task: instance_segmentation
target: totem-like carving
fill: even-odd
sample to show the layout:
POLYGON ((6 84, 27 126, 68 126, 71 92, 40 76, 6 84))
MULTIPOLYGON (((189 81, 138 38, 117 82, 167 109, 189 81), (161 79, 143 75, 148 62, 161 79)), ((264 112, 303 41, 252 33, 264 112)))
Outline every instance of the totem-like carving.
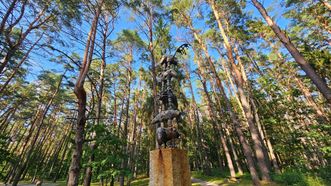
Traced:
POLYGON ((178 48, 173 56, 163 56, 161 60, 158 65, 158 66, 162 68, 161 72, 158 75, 157 79, 159 86, 159 92, 157 98, 161 106, 160 111, 152 120, 152 124, 155 124, 159 126, 156 131, 156 135, 159 148, 164 144, 165 149, 168 146, 175 147, 175 140, 180 137, 180 133, 177 131, 176 126, 180 120, 181 117, 184 113, 178 110, 178 105, 177 98, 173 91, 173 81, 178 80, 178 75, 176 71, 178 64, 177 58, 174 56, 178 53, 185 54, 185 48, 189 46, 188 44, 183 44, 178 48), (167 142, 172 142, 168 145, 167 142))

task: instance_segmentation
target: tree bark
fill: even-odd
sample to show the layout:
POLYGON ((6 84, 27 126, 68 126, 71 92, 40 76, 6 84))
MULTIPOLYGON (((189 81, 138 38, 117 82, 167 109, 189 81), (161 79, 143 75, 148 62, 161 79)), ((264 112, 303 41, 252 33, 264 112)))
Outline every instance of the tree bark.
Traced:
MULTIPOLYGON (((216 82, 220 90, 222 95, 224 98, 226 103, 226 107, 230 115, 230 117, 235 126, 234 126, 237 133, 240 141, 242 144, 244 153, 247 160, 248 165, 252 178, 254 185, 260 185, 259 177, 255 168, 254 161, 252 155, 252 151, 248 144, 247 143, 242 131, 239 123, 236 118, 236 117, 232 111, 231 104, 225 93, 224 89, 219 78, 216 78, 216 82)), ((208 61, 210 66, 213 73, 213 74, 217 74, 214 65, 206 48, 203 44, 200 38, 195 32, 193 28, 191 27, 192 30, 195 37, 198 41, 205 53, 207 60, 208 61)))
POLYGON ((330 3, 324 0, 319 0, 321 3, 325 5, 325 7, 327 7, 331 12, 331 7, 330 3))
MULTIPOLYGON (((325 114, 325 113, 321 107, 317 105, 317 104, 311 94, 308 87, 307 87, 298 75, 296 71, 297 70, 290 66, 288 67, 287 67, 289 72, 294 76, 294 80, 298 86, 299 89, 302 93, 306 99, 307 101, 308 106, 312 108, 316 111, 317 116, 327 121, 328 121, 328 119, 325 114)), ((276 53, 278 57, 281 61, 281 63, 285 63, 286 62, 285 60, 279 51, 276 53)), ((276 50, 277 49, 268 39, 263 36, 261 37, 265 38, 263 39, 269 43, 270 47, 276 50)), ((279 67, 281 65, 280 63, 279 67)))
POLYGON ((51 177, 51 175, 53 171, 53 170, 57 163, 57 159, 62 149, 66 148, 68 139, 68 135, 69 137, 70 135, 71 130, 67 130, 69 131, 64 135, 63 136, 60 142, 59 143, 58 147, 56 148, 51 159, 49 163, 50 163, 50 168, 48 172, 48 177, 51 177))
MULTIPOLYGON (((126 102, 126 119, 124 124, 123 139, 125 140, 126 144, 123 149, 124 150, 124 154, 128 154, 129 150, 128 134, 129 116, 130 101, 131 87, 132 69, 132 61, 129 61, 129 68, 127 74, 127 80, 128 78, 127 86, 126 88, 128 92, 126 102)), ((125 157, 124 156, 121 163, 121 168, 123 172, 127 167, 128 163, 128 159, 125 157)), ((124 179, 125 175, 122 173, 120 176, 120 186, 124 186, 124 179)), ((132 59, 133 52, 131 47, 130 54, 128 55, 132 56, 130 58, 132 59)))
MULTIPOLYGON (((100 120, 102 109, 103 92, 104 86, 104 71, 106 67, 106 53, 107 45, 106 47, 107 42, 108 30, 109 23, 108 21, 108 17, 106 14, 105 23, 105 28, 102 34, 102 39, 103 37, 102 44, 102 49, 101 47, 102 52, 100 69, 99 84, 99 90, 95 90, 97 91, 97 96, 98 100, 97 107, 96 115, 97 125, 100 125, 100 120)), ((98 143, 97 145, 95 141, 92 141, 90 146, 91 150, 91 154, 89 158, 89 163, 88 161, 89 166, 87 166, 84 179, 83 185, 86 186, 90 186, 92 178, 92 167, 90 164, 94 163, 95 155, 94 151, 97 149, 98 143)), ((93 131, 92 138, 93 138, 97 135, 93 131)))
POLYGON ((31 156, 38 138, 44 122, 44 119, 47 113, 59 91, 61 86, 61 84, 66 72, 64 72, 64 73, 61 77, 56 89, 52 96, 43 110, 41 117, 39 120, 39 125, 37 126, 37 130, 35 135, 32 141, 28 151, 26 154, 26 156, 22 156, 21 158, 21 162, 18 165, 18 169, 13 179, 13 186, 17 186, 18 183, 21 177, 23 172, 26 168, 31 156))
MULTIPOLYGON (((64 166, 63 162, 67 154, 67 150, 68 150, 70 146, 69 147, 70 137, 70 133, 72 132, 73 128, 72 126, 68 133, 66 141, 64 147, 63 153, 62 153, 59 165, 60 165, 59 169, 57 169, 56 173, 52 180, 55 183, 61 174, 62 167, 64 166)), ((70 123, 73 124, 73 122, 70 123)))
POLYGON ((7 10, 1 21, 0 26, 0 35, 2 35, 5 28, 6 21, 7 21, 10 15, 10 13, 11 15, 13 11, 18 0, 13 0, 7 10))
POLYGON ((262 176, 262 180, 270 181, 271 179, 269 173, 269 169, 267 165, 267 158, 264 153, 263 150, 263 146, 261 137, 258 132, 257 128, 254 123, 254 119, 253 116, 247 96, 245 95, 244 88, 244 79, 236 66, 232 51, 232 47, 231 46, 228 38, 226 35, 221 22, 219 14, 216 8, 215 3, 214 1, 209 1, 220 30, 221 34, 222 37, 224 41, 224 45, 227 51, 227 56, 229 60, 231 72, 237 86, 237 88, 239 95, 240 100, 242 104, 247 121, 248 122, 251 135, 254 145, 255 153, 257 160, 258 165, 262 176))
POLYGON ((228 167, 230 171, 230 175, 231 177, 235 177, 235 175, 233 163, 231 157, 229 153, 228 148, 223 135, 220 128, 217 124, 216 122, 216 118, 218 118, 216 112, 213 107, 212 100, 209 94, 207 88, 205 76, 201 75, 200 76, 204 77, 200 79, 203 86, 203 89, 205 93, 207 99, 207 103, 209 112, 209 117, 211 121, 213 128, 215 137, 221 141, 217 141, 217 146, 218 158, 220 168, 222 168, 221 153, 221 149, 219 145, 221 144, 223 148, 227 161, 228 167))
POLYGON ((199 149, 202 149, 200 150, 198 150, 198 157, 200 158, 200 162, 202 165, 203 171, 206 171, 207 167, 203 158, 204 157, 206 157, 205 152, 205 151, 202 144, 203 134, 202 130, 200 126, 201 125, 200 121, 199 112, 195 98, 192 84, 191 80, 190 71, 189 73, 189 68, 186 63, 185 65, 184 65, 188 82, 190 93, 192 97, 192 101, 193 113, 195 122, 192 123, 196 123, 196 142, 198 146, 199 149))
POLYGON ((233 141, 230 136, 230 134, 227 128, 226 130, 227 136, 229 137, 229 141, 231 149, 234 159, 236 165, 238 170, 238 174, 241 175, 243 175, 243 171, 239 161, 237 153, 233 143, 233 141))
POLYGON ((306 74, 312 81, 323 95, 329 104, 331 104, 331 90, 318 74, 315 71, 312 67, 305 59, 291 41, 290 39, 279 27, 271 18, 261 3, 256 0, 252 0, 253 3, 263 17, 267 23, 269 25, 276 35, 287 49, 288 51, 306 74))
POLYGON ((41 35, 36 41, 29 49, 25 54, 18 64, 17 64, 15 68, 11 74, 7 79, 5 83, 4 83, 0 89, 0 95, 3 92, 6 87, 10 82, 14 76, 15 76, 19 69, 21 65, 25 62, 28 57, 30 53, 36 45, 39 42, 43 35, 41 35))
POLYGON ((44 24, 52 17, 51 15, 47 16, 44 20, 40 21, 43 16, 45 15, 47 8, 48 7, 43 7, 45 8, 41 10, 36 17, 29 25, 25 32, 21 33, 16 42, 14 43, 13 44, 8 35, 6 35, 7 40, 6 38, 7 43, 6 43, 9 47, 8 51, 1 60, 0 69, 0 75, 2 75, 5 69, 9 62, 15 54, 27 37, 33 30, 37 29, 44 24), (38 23, 36 22, 41 21, 38 23))
MULTIPOLYGON (((234 127, 238 135, 240 143, 242 144, 244 155, 246 158, 249 170, 252 178, 253 184, 257 186, 260 185, 260 182, 258 174, 255 168, 254 162, 252 154, 252 151, 245 138, 238 120, 237 119, 232 109, 230 101, 225 93, 224 89, 219 78, 216 78, 216 82, 223 98, 224 98, 226 104, 226 108, 234 125, 234 127)), ((207 50, 204 50, 208 61, 210 66, 213 73, 214 74, 216 73, 216 69, 215 69, 207 50)), ((196 33, 194 33, 197 40, 198 40, 201 46, 202 43, 200 39, 196 33)), ((199 68, 201 68, 201 64, 198 64, 199 68)), ((203 48, 207 49, 204 47, 203 47, 203 48)))
POLYGON ((79 76, 75 85, 74 92, 78 100, 78 111, 76 127, 75 132, 75 145, 72 154, 72 158, 69 170, 68 176, 68 180, 67 185, 70 186, 77 186, 78 184, 80 171, 80 167, 83 150, 84 136, 84 130, 86 122, 86 114, 85 116, 86 108, 86 92, 84 88, 84 84, 92 59, 97 29, 99 17, 104 0, 100 0, 97 8, 96 13, 93 19, 90 31, 88 37, 85 50, 84 57, 82 64, 82 68, 80 70, 79 76))

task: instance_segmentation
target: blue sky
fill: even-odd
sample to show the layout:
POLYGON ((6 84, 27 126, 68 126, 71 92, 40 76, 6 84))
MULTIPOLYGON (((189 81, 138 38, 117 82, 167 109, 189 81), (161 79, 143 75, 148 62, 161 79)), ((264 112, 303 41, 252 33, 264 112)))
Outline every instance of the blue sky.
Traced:
MULTIPOLYGON (((137 28, 136 23, 129 20, 129 18, 134 15, 133 14, 125 8, 121 8, 119 14, 117 22, 116 20, 115 28, 114 32, 109 36, 111 40, 116 38, 118 34, 119 33, 124 29, 133 29, 137 30, 137 28)), ((290 22, 280 15, 285 12, 285 8, 276 1, 265 0, 267 1, 264 1, 264 6, 268 8, 268 11, 272 10, 273 11, 269 12, 271 16, 275 18, 276 22, 283 28, 286 28, 288 23, 290 22)), ((258 12, 254 6, 249 2, 248 1, 245 11, 247 12, 251 12, 254 17, 262 18, 258 12)), ((81 28, 80 29, 82 36, 82 40, 87 37, 86 36, 87 32, 89 31, 89 26, 91 25, 84 24, 81 26, 76 25, 81 28)), ((78 45, 76 44, 75 48, 68 48, 71 49, 69 50, 74 52, 81 53, 83 52, 84 46, 82 45, 78 45)), ((175 36, 181 33, 181 29, 176 28, 178 27, 173 26, 171 30, 173 37, 174 35, 173 39, 177 39, 176 38, 175 36)), ((64 40, 71 40, 74 38, 72 38, 67 34, 61 34, 64 40)), ((47 64, 45 65, 41 65, 46 69, 50 69, 54 68, 53 64, 49 65, 47 64)), ((180 44, 180 42, 174 41, 178 44, 180 44)), ((41 58, 36 55, 37 59, 41 58)), ((194 25, 198 27, 200 26, 198 25, 194 25)), ((36 68, 38 68, 38 65, 36 65, 36 68)), ((205 25, 201 25, 202 27, 205 25)))
MULTIPOLYGON (((30 60, 32 64, 28 78, 29 81, 36 79, 37 76, 41 70, 54 70, 60 73, 63 71, 63 66, 49 61, 49 59, 55 57, 45 53, 46 52, 42 50, 38 50, 33 53, 30 60)), ((137 23, 129 19, 134 15, 130 11, 124 8, 121 8, 118 15, 118 18, 115 24, 115 28, 113 32, 110 36, 111 40, 115 39, 118 35, 123 29, 130 29, 137 30, 137 23)), ((282 28, 286 28, 288 23, 290 22, 280 15, 286 10, 281 4, 277 3, 279 1, 264 1, 264 6, 266 7, 270 14, 282 28)), ((60 35, 64 41, 65 40, 69 47, 64 47, 60 45, 55 45, 56 48, 62 49, 70 55, 73 51, 77 53, 81 56, 83 55, 85 45, 82 42, 80 45, 74 38, 70 36, 70 33, 61 33, 60 35)), ((173 25, 171 29, 171 34, 173 37, 175 45, 178 46, 184 41, 178 41, 177 39, 186 35, 183 29, 177 27, 173 25)), ((84 42, 90 27, 89 23, 84 22, 82 25, 76 25, 79 29, 79 35, 80 39, 84 42)), ((254 6, 250 3, 247 3, 246 12, 250 12, 252 16, 257 18, 262 19, 261 16, 254 6)), ((190 66, 191 70, 197 67, 192 61, 193 54, 191 49, 189 50, 191 58, 190 59, 190 66)), ((194 22, 197 24, 195 26, 204 30, 205 24, 201 22, 194 22)), ((218 59, 218 54, 214 51, 211 50, 211 55, 215 58, 213 59, 218 59)), ((141 61, 137 61, 135 68, 139 68, 141 65, 141 61)), ((107 63, 115 63, 114 59, 109 58, 107 63)), ((148 66, 145 61, 144 68, 148 66)), ((138 60, 139 56, 136 56, 136 60, 138 60)), ((191 77, 194 77, 193 73, 191 77)), ((196 87, 195 83, 193 87, 196 87)))

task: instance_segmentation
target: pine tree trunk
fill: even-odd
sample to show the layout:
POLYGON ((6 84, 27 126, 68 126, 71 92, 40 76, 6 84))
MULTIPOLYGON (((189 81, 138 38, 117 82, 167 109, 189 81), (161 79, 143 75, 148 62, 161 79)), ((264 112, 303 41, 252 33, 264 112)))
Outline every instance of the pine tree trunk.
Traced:
MULTIPOLYGON (((124 125, 123 138, 126 142, 126 144, 123 149, 124 150, 124 154, 128 154, 129 150, 128 135, 129 116, 130 98, 131 90, 130 92, 131 82, 131 78, 132 72, 131 61, 129 61, 129 69, 127 75, 128 76, 127 78, 128 80, 126 89, 128 92, 127 98, 126 101, 126 119, 124 125)), ((128 160, 127 158, 123 158, 121 164, 121 168, 123 172, 127 167, 128 160)), ((120 178, 120 186, 124 186, 124 182, 125 176, 123 173, 121 173, 120 178)), ((130 53, 130 57, 132 54, 132 53, 130 53)), ((130 51, 132 52, 132 50, 130 51)))
POLYGON ((115 128, 117 125, 117 102, 116 89, 115 82, 114 84, 114 106, 113 104, 114 108, 114 113, 113 124, 115 128))
POLYGON ((22 59, 20 61, 16 66, 12 73, 11 74, 7 79, 5 83, 3 83, 2 87, 0 89, 0 94, 4 91, 6 87, 10 82, 12 79, 16 74, 20 68, 23 63, 25 62, 28 57, 30 53, 36 45, 41 39, 43 35, 41 35, 34 43, 24 55, 22 59))
MULTIPOLYGON (((129 159, 130 159, 129 163, 131 172, 134 173, 134 169, 135 165, 136 162, 134 157, 136 156, 136 151, 137 139, 136 141, 137 135, 137 113, 139 101, 136 99, 139 97, 139 93, 135 93, 134 95, 134 99, 135 105, 134 104, 133 122, 131 139, 132 145, 130 154, 129 159)), ((134 175, 135 174, 133 174, 133 178, 135 178, 134 175)), ((139 81, 141 80, 140 78, 139 81)), ((139 88, 138 89, 139 91, 139 88)))
POLYGON ((14 115, 17 109, 15 108, 13 109, 8 109, 8 111, 3 113, 2 122, 1 120, 0 127, 0 131, 3 133, 5 133, 8 127, 8 125, 11 119, 9 118, 12 118, 14 115))
POLYGON ((228 148, 222 133, 221 132, 220 127, 217 125, 215 120, 219 117, 216 116, 216 112, 213 107, 212 100, 208 92, 205 77, 202 76, 201 74, 202 77, 201 80, 206 97, 207 98, 208 108, 210 116, 209 117, 212 123, 213 128, 215 137, 218 139, 220 139, 220 142, 217 142, 217 152, 219 153, 218 158, 220 168, 224 167, 222 165, 221 157, 220 159, 221 153, 219 143, 223 146, 223 149, 227 159, 228 169, 229 167, 231 177, 235 177, 235 173, 234 168, 231 157, 229 153, 228 148))
MULTIPOLYGON (((232 110, 231 104, 227 96, 221 83, 219 78, 216 78, 216 82, 221 92, 222 97, 225 99, 226 106, 227 112, 229 112, 230 117, 234 125, 234 127, 238 135, 241 144, 242 144, 244 155, 246 158, 249 170, 252 178, 253 184, 257 186, 260 185, 260 182, 258 174, 255 168, 254 162, 252 154, 252 151, 245 138, 238 120, 232 110)), ((213 73, 214 74, 216 74, 216 70, 207 51, 205 47, 203 47, 206 56, 210 66, 213 73)), ((196 33, 195 32, 195 36, 198 41, 199 41, 200 45, 202 44, 200 38, 198 37, 196 33)), ((198 62, 198 65, 199 69, 203 69, 201 65, 198 62)))
MULTIPOLYGON (((108 27, 109 23, 108 20, 108 16, 106 16, 105 25, 105 29, 103 33, 102 34, 103 41, 102 42, 102 52, 100 69, 99 86, 99 90, 97 92, 97 96, 98 100, 97 107, 96 115, 97 125, 100 125, 100 121, 102 105, 103 94, 104 82, 104 71, 106 67, 106 48, 107 50, 106 43, 107 45, 108 27)), ((86 169, 85 175, 83 183, 84 186, 90 186, 92 178, 92 166, 88 166, 86 169)), ((90 147, 91 151, 91 155, 90 155, 88 164, 91 165, 94 161, 95 157, 95 153, 94 153, 97 148, 97 145, 95 141, 92 141, 90 147)), ((95 132, 94 131, 91 138, 95 138, 95 132)))
MULTIPOLYGON (((223 131, 224 130, 222 129, 227 127, 227 123, 225 121, 224 124, 221 125, 225 127, 220 128, 219 126, 220 138, 221 138, 221 142, 226 158, 226 159, 228 163, 228 167, 230 171, 230 175, 233 179, 235 176, 235 171, 232 159, 230 153, 227 143, 226 136, 223 131)), ((220 96, 215 95, 216 101, 217 99, 219 109, 222 114, 225 115, 225 114, 222 109, 223 109, 222 106, 221 101, 219 97, 220 96)), ((214 80, 211 78, 210 77, 210 81, 212 84, 214 89, 214 94, 216 93, 216 89, 214 85, 215 84, 211 82, 214 80)), ((215 76, 219 76, 216 74, 215 74, 215 76)), ((218 78, 220 77, 216 77, 218 78)))
MULTIPOLYGON (((53 16, 47 16, 44 20, 40 21, 42 17, 45 15, 47 8, 48 7, 44 7, 38 14, 35 18, 28 26, 25 32, 23 32, 19 38, 18 38, 14 45, 9 39, 8 42, 10 43, 6 43, 9 47, 8 51, 7 52, 1 60, 0 67, 0 75, 2 75, 3 74, 5 69, 12 58, 15 54, 20 48, 22 44, 26 39, 26 38, 31 32, 32 31, 39 28, 51 18, 53 16), (37 23, 39 20, 40 22, 41 23, 37 23)), ((22 6, 25 6, 25 2, 24 5, 22 6)), ((11 33, 6 33, 9 34, 11 33)))
POLYGON ((328 119, 325 114, 323 110, 317 105, 315 101, 311 95, 311 94, 307 88, 299 78, 295 77, 294 76, 294 80, 303 94, 307 101, 308 105, 316 111, 317 116, 326 120, 328 120, 328 119))
POLYGON ((22 174, 27 167, 29 161, 34 149, 36 143, 43 125, 44 121, 44 119, 49 109, 53 103, 53 101, 57 95, 60 89, 62 81, 64 77, 66 72, 64 72, 64 73, 61 77, 56 89, 52 96, 43 110, 41 117, 38 121, 39 123, 39 125, 37 125, 37 130, 35 135, 27 152, 25 156, 21 156, 21 160, 17 167, 18 170, 13 178, 13 186, 17 186, 18 182, 19 182, 21 177, 22 177, 22 174))
POLYGON ((53 171, 57 163, 57 159, 62 149, 66 148, 67 141, 68 141, 67 139, 70 134, 71 130, 68 130, 68 133, 65 134, 61 140, 53 155, 52 160, 50 162, 50 168, 48 172, 48 177, 51 177, 53 171))
MULTIPOLYGON (((317 104, 311 95, 311 93, 308 88, 304 85, 303 81, 299 78, 297 74, 296 69, 290 66, 288 69, 291 73, 293 71, 294 80, 298 86, 299 89, 302 93, 306 99, 307 101, 308 106, 312 108, 316 111, 317 116, 327 121, 328 119, 325 114, 322 108, 317 105, 317 104)), ((278 52, 276 53, 282 64, 286 62, 280 52, 278 52)), ((270 41, 265 38, 263 39, 268 42, 268 43, 271 47, 272 48, 276 50, 276 47, 270 41)))
MULTIPOLYGON (((229 113, 235 129, 238 135, 240 141, 243 147, 243 151, 245 156, 246 157, 249 169, 254 185, 260 185, 260 182, 257 171, 256 171, 253 158, 252 155, 252 151, 248 144, 247 143, 245 138, 241 129, 241 127, 237 119, 232 110, 230 101, 229 100, 226 95, 220 80, 216 78, 216 82, 221 92, 221 93, 225 100, 227 110, 229 113)), ((201 40, 195 32, 194 35, 197 40, 198 40, 204 51, 210 66, 213 73, 213 74, 217 74, 208 52, 206 48, 201 41, 201 40)), ((192 29, 191 27, 192 31, 195 31, 192 29)), ((199 64, 199 68, 201 68, 200 66, 199 64)))
MULTIPOLYGON (((24 143, 20 146, 22 147, 18 148, 19 146, 20 144, 18 143, 15 149, 17 148, 19 149, 18 152, 20 152, 19 156, 17 157, 21 160, 23 160, 24 157, 28 150, 28 145, 30 140, 33 135, 34 130, 37 128, 36 126, 41 114, 43 110, 42 105, 38 107, 35 115, 33 120, 31 122, 30 129, 28 130, 28 134, 24 140, 24 143)), ((6 176, 5 182, 7 182, 12 183, 14 178, 16 174, 16 170, 19 168, 19 164, 22 162, 18 162, 13 164, 13 167, 9 174, 9 175, 6 176)))
MULTIPOLYGON (((223 127, 225 131, 225 138, 228 137, 231 149, 233 153, 233 157, 235 161, 238 171, 239 175, 243 175, 243 172, 240 164, 239 164, 237 155, 234 148, 232 140, 230 136, 230 134, 228 130, 228 124, 226 123, 224 123, 224 127, 223 127)), ((222 109, 221 105, 221 101, 219 97, 216 94, 215 96, 219 104, 220 110, 222 109)), ((223 149, 226 151, 229 151, 227 147, 223 149)), ((226 85, 228 86, 228 89, 231 93, 229 86, 230 85, 226 85)), ((216 90, 213 91, 216 92, 216 90)), ((230 176, 233 177, 235 176, 230 176)))
POLYGON ((9 17, 12 13, 18 0, 12 0, 11 4, 9 6, 6 11, 7 12, 3 15, 0 25, 0 35, 2 35, 5 28, 5 25, 9 17))
POLYGON ((195 98, 192 84, 188 66, 185 64, 184 66, 188 82, 190 94, 191 94, 192 100, 193 113, 195 122, 192 123, 196 123, 196 141, 197 145, 200 150, 198 150, 198 156, 200 160, 199 162, 202 164, 203 170, 206 170, 207 168, 207 164, 206 166, 204 159, 203 161, 203 157, 206 157, 204 148, 203 148, 202 144, 203 134, 202 130, 200 126, 201 125, 200 121, 199 112, 197 106, 197 104, 195 98))
POLYGON ((69 134, 71 133, 72 129, 73 128, 71 128, 68 134, 65 145, 64 144, 64 149, 62 154, 61 157, 59 164, 60 165, 59 169, 57 169, 56 173, 52 180, 55 183, 61 174, 62 166, 63 168, 64 164, 63 162, 67 154, 67 150, 68 150, 70 146, 68 146, 69 144, 70 139, 70 135, 69 134))
POLYGON ((97 9, 96 13, 94 17, 88 37, 85 50, 84 57, 82 64, 82 67, 80 71, 79 76, 75 85, 74 92, 78 100, 78 111, 76 128, 75 133, 75 145, 72 153, 72 157, 68 175, 68 179, 67 186, 77 186, 79 181, 80 169, 81 160, 83 151, 82 147, 84 142, 84 131, 86 120, 86 114, 85 116, 86 108, 86 92, 84 88, 84 84, 92 59, 98 23, 99 16, 101 12, 101 8, 103 4, 103 0, 100 0, 97 9))
MULTIPOLYGON (((154 45, 154 36, 153 38, 154 32, 153 33, 154 27, 154 23, 155 19, 154 16, 154 12, 153 7, 151 7, 148 5, 147 4, 148 11, 146 20, 147 19, 146 23, 148 36, 148 50, 150 54, 149 56, 151 63, 152 81, 152 85, 153 105, 153 110, 152 117, 154 118, 158 113, 158 109, 157 90, 157 79, 156 64, 156 60, 154 50, 155 46, 154 45)), ((155 146, 155 148, 159 148, 156 137, 156 129, 160 126, 156 125, 155 125, 152 137, 154 138, 155 146)))
POLYGON ((70 186, 76 186, 78 185, 80 169, 80 163, 83 151, 82 146, 83 148, 84 136, 84 129, 86 121, 85 113, 86 109, 86 93, 84 89, 85 88, 76 88, 76 95, 79 101, 78 102, 78 111, 76 128, 75 133, 75 144, 74 149, 72 154, 72 158, 69 171, 68 181, 67 185, 70 186))
MULTIPOLYGON (((239 55, 239 52, 236 46, 234 46, 234 53, 236 54, 236 58, 238 62, 238 64, 240 68, 241 75, 243 78, 243 85, 248 91, 248 98, 251 104, 252 111, 254 115, 254 119, 258 129, 261 141, 262 141, 262 149, 264 154, 265 160, 269 168, 270 171, 271 167, 271 163, 269 157, 267 146, 262 128, 262 124, 261 124, 259 115, 253 97, 252 89, 253 91, 253 89, 249 81, 243 65, 241 61, 241 59, 239 55)), ((275 167, 273 168, 278 169, 278 167, 277 162, 274 162, 275 167)), ((275 156, 273 155, 275 154, 271 155, 269 156, 275 156)))
POLYGON ((298 50, 291 41, 290 39, 279 27, 271 18, 261 3, 256 0, 252 0, 252 1, 254 5, 258 10, 261 14, 267 23, 269 25, 276 35, 287 49, 288 51, 306 74, 313 82, 319 90, 323 95, 329 104, 331 104, 331 90, 318 74, 315 71, 311 66, 300 53, 298 50))
POLYGON ((271 179, 269 173, 269 169, 267 165, 267 157, 264 155, 262 139, 254 123, 254 119, 247 96, 245 95, 244 88, 244 80, 235 63, 234 56, 233 58, 232 48, 226 35, 221 22, 219 14, 217 10, 213 1, 210 1, 210 5, 212 9, 220 30, 222 38, 223 38, 225 47, 227 51, 227 56, 229 60, 230 65, 231 73, 235 81, 239 95, 240 100, 242 104, 247 121, 248 122, 251 135, 254 145, 255 154, 257 159, 258 166, 259 166, 262 177, 262 180, 270 181, 271 179))
POLYGON ((331 12, 331 4, 325 0, 318 0, 326 6, 324 7, 327 7, 331 12))
POLYGON ((237 166, 238 172, 239 175, 243 175, 243 171, 239 161, 237 153, 233 143, 233 140, 232 140, 228 131, 228 129, 226 129, 227 136, 229 137, 229 141, 232 153, 233 154, 236 166, 237 166))
POLYGON ((268 159, 267 163, 269 167, 270 170, 271 168, 271 162, 276 173, 278 173, 280 172, 278 164, 275 158, 274 159, 275 155, 271 143, 268 144, 267 141, 267 134, 265 130, 263 130, 264 126, 260 121, 260 116, 259 118, 257 107, 254 100, 251 97, 250 101, 254 115, 254 118, 256 122, 263 144, 263 149, 265 157, 269 158, 268 159))

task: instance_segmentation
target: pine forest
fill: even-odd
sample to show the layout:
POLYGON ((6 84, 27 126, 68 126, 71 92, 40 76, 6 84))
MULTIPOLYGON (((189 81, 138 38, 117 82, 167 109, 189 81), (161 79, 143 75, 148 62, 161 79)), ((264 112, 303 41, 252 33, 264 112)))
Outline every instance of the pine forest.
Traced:
POLYGON ((92 185, 111 186, 144 186, 151 185, 150 151, 171 147, 156 143, 160 133, 156 119, 163 107, 160 100, 162 65, 165 58, 173 56, 178 62, 174 72, 177 76, 170 81, 178 112, 176 136, 169 134, 173 145, 187 152, 193 185, 225 185, 229 186, 270 185, 326 186, 331 184, 331 2, 326 0, 13 0, 0 0, 0 185, 88 186, 92 185))

